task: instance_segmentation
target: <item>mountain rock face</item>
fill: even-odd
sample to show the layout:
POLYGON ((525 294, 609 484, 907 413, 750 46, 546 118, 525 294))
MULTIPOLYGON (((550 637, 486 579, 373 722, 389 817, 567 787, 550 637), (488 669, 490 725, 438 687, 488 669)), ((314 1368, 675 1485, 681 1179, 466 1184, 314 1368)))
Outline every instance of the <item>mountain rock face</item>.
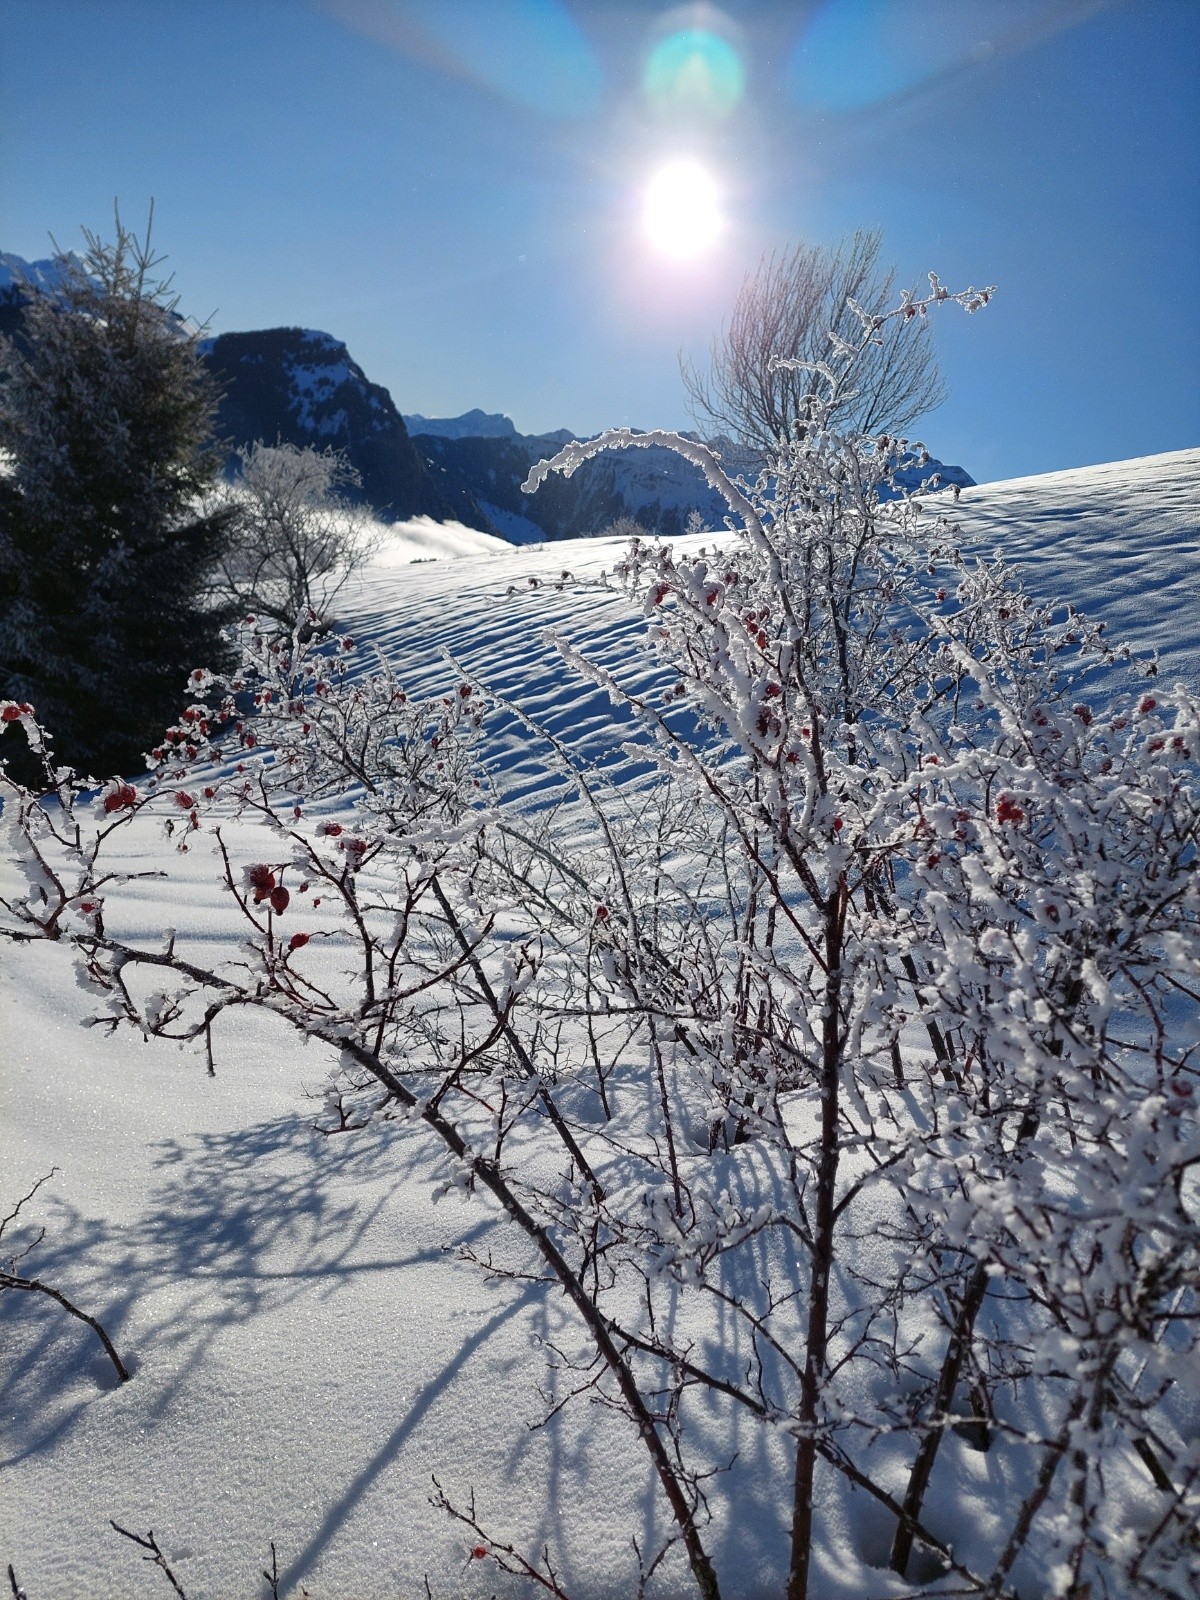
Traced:
MULTIPOLYGON (((60 288, 64 277, 63 267, 56 257, 29 262, 13 254, 0 252, 0 298, 17 297, 26 290, 52 294, 60 288)), ((72 252, 65 258, 79 267, 83 265, 80 258, 72 252)))
MULTIPOLYGON (((13 254, 0 252, 0 335, 12 336, 20 330, 24 306, 32 293, 55 294, 62 285, 63 271, 56 259, 48 259, 30 262, 13 254)), ((71 259, 78 263, 78 258, 72 255, 71 259)))
MULTIPOLYGON (((362 477, 362 496, 383 519, 394 520, 425 514, 444 521, 455 514, 426 469, 387 390, 370 382, 342 342, 323 332, 293 328, 280 328, 228 334, 202 341, 200 349, 222 392, 217 432, 236 449, 258 439, 342 450, 362 477)), ((484 527, 476 515, 470 525, 484 527)))

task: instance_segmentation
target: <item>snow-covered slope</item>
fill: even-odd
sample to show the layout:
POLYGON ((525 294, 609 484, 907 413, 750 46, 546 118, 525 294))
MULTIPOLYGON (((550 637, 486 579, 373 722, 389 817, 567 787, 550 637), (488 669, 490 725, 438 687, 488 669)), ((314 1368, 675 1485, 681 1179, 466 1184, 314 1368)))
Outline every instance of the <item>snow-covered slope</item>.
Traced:
POLYGON ((1126 641, 1139 651, 1159 651, 1161 676, 1200 686, 1200 448, 965 489, 954 512, 968 540, 982 550, 1000 549, 1021 570, 1028 588, 1043 598, 1067 601, 1105 622, 1110 639, 1126 641))
MULTIPOLYGON (((0 1005, 5 1111, 0 1137, 0 1213, 53 1166, 60 1170, 32 1208, 47 1237, 29 1266, 102 1318, 136 1376, 120 1389, 92 1334, 37 1295, 0 1295, 4 1371, 0 1554, 36 1600, 152 1596, 167 1586, 107 1524, 154 1530, 192 1600, 259 1596, 269 1540, 279 1548, 282 1594, 353 1600, 420 1596, 425 1573, 438 1600, 529 1594, 471 1559, 468 1539, 428 1504, 432 1473, 461 1502, 473 1488, 481 1516, 528 1549, 551 1544, 565 1590, 578 1600, 627 1600, 637 1586, 629 1531, 649 1549, 668 1530, 624 1421, 596 1407, 530 1433, 524 1424, 543 1416, 544 1344, 568 1327, 559 1297, 532 1283, 488 1282, 451 1247, 503 1248, 504 1230, 482 1202, 431 1203, 431 1149, 420 1131, 387 1122, 352 1137, 326 1140, 311 1130, 324 1059, 249 1016, 224 1022, 214 1079, 195 1056, 78 1026, 89 1005, 56 947, 0 947, 0 1005)), ((601 660, 620 665, 639 622, 616 595, 600 596, 563 579, 613 565, 621 546, 588 539, 536 551, 497 548, 485 535, 410 522, 341 603, 357 637, 374 639, 416 687, 439 680, 444 649, 568 739, 599 750, 612 738, 608 702, 570 678, 541 635, 558 626, 601 660), (435 544, 459 560, 426 562, 435 544)), ((1200 450, 964 490, 955 511, 964 543, 1006 550, 1036 592, 1078 601, 1142 649, 1159 648, 1163 673, 1200 686, 1200 450)), ((729 1600, 777 1597, 785 1542, 787 1474, 760 1458, 725 1479, 710 1540, 729 1600)), ((230 938, 228 912, 193 854, 168 889, 151 878, 130 888, 126 914, 148 938, 179 925, 214 943, 230 938)), ((512 719, 499 725, 492 752, 515 790, 535 797, 544 776, 535 752, 512 719)), ((824 1596, 894 1593, 884 1571, 823 1572, 824 1596)), ((694 1592, 676 1566, 659 1599, 694 1592)), ((713 1442, 716 1456, 738 1449, 733 1436, 713 1442)))

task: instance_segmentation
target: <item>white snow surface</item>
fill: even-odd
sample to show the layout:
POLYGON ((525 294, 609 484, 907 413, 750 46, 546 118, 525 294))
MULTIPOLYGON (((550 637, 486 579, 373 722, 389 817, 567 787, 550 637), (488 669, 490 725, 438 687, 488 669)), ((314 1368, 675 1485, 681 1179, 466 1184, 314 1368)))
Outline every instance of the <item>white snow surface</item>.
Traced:
POLYGON ((500 559, 512 548, 507 541, 458 522, 437 522, 426 514, 394 523, 372 522, 367 534, 377 546, 369 581, 373 587, 381 575, 393 568, 418 562, 441 561, 472 556, 490 556, 500 559))
MULTIPOLYGON (((101 1318, 135 1375, 120 1387, 93 1334, 40 1295, 1 1294, 0 1553, 35 1600, 152 1596, 168 1591, 164 1579, 108 1526, 154 1531, 191 1600, 260 1596, 269 1540, 280 1550, 281 1594, 327 1600, 422 1596, 424 1574, 438 1600, 534 1593, 470 1558, 467 1534, 427 1503, 433 1472, 459 1502, 473 1489, 484 1521, 528 1550, 549 1543, 566 1590, 578 1600, 625 1600, 637 1586, 629 1534, 651 1548, 668 1525, 644 1455, 625 1421, 596 1407, 576 1408, 538 1432, 547 1362, 538 1340, 570 1329, 560 1295, 529 1284, 489 1282, 452 1253, 456 1244, 503 1248, 504 1225, 482 1200, 430 1202, 439 1162, 430 1133, 391 1122, 339 1139, 313 1132, 326 1059, 257 1015, 222 1020, 215 1079, 196 1055, 79 1026, 91 1008, 63 950, 0 945, 0 1051, 4 1063, 0 1211, 7 1211, 41 1174, 59 1168, 29 1210, 47 1235, 28 1268, 101 1318)), ((374 640, 418 689, 447 674, 441 650, 579 745, 611 743, 611 710, 593 689, 572 680, 541 634, 553 626, 609 665, 628 666, 628 640, 642 625, 618 595, 601 596, 562 578, 613 566, 623 547, 600 539, 519 550, 471 530, 420 519, 391 528, 387 546, 338 607, 360 640, 374 640)), ((967 489, 953 512, 966 543, 1006 550, 1038 595, 1075 600, 1143 651, 1158 647, 1163 677, 1200 683, 1200 450, 967 489)), ((743 1460, 715 1503, 733 1498, 707 1536, 728 1600, 762 1600, 780 1593, 791 1483, 786 1461, 743 1460)), ((197 851, 182 876, 172 851, 172 882, 143 881, 124 891, 127 927, 153 939, 169 924, 214 944, 229 941, 230 916, 197 851)), ((493 755, 515 793, 536 801, 545 774, 512 719, 497 730, 493 755)), ((893 1593, 891 1574, 862 1565, 846 1541, 846 1567, 818 1574, 822 1598, 893 1593)), ((678 1561, 651 1590, 663 1600, 694 1592, 678 1561)), ((735 1422, 715 1445, 717 1455, 739 1448, 735 1422)), ((145 838, 143 868, 172 848, 145 838)))

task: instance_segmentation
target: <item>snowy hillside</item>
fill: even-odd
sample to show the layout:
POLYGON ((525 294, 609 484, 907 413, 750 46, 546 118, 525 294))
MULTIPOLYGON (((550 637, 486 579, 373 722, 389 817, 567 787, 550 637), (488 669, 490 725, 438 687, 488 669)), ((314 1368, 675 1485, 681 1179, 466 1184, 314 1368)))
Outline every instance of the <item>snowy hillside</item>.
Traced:
MULTIPOLYGON (((166 1581, 108 1526, 152 1530, 191 1600, 258 1598, 270 1540, 279 1548, 279 1594, 321 1600, 409 1600, 428 1592, 440 1600, 524 1599, 544 1592, 473 1556, 474 1536, 430 1505, 431 1479, 523 1550, 550 1549, 565 1593, 577 1600, 633 1600, 639 1578, 630 1535, 652 1552, 670 1531, 665 1506, 624 1417, 586 1401, 533 1430, 562 1392, 548 1375, 547 1348, 578 1337, 562 1294, 539 1281, 490 1278, 462 1254, 506 1256, 512 1232, 484 1198, 431 1198, 447 1171, 424 1130, 397 1119, 336 1138, 313 1131, 331 1051, 317 1041, 303 1048, 259 1011, 222 1017, 211 1078, 200 1053, 79 1026, 96 1003, 77 986, 66 950, 43 944, 0 945, 0 1045, 7 1089, 0 1138, 0 1214, 55 1167, 29 1211, 46 1235, 28 1267, 102 1320, 134 1375, 120 1387, 93 1334, 39 1294, 0 1294, 4 1375, 0 1550, 33 1600, 113 1600, 167 1593, 166 1581)), ((597 538, 517 550, 471 528, 414 519, 390 529, 391 542, 338 602, 346 629, 381 651, 413 691, 450 681, 443 654, 575 748, 600 759, 613 753, 613 713, 602 690, 570 675, 543 633, 557 628, 602 666, 625 669, 644 621, 619 597, 571 581, 613 568, 625 546, 597 538)), ((1079 603, 1140 652, 1159 651, 1161 680, 1200 686, 1200 449, 981 487, 935 507, 958 521, 963 547, 1004 550, 1037 596, 1079 603)), ((705 1427, 717 1479, 708 1539, 727 1600, 777 1600, 786 1557, 789 1481, 784 1451, 713 1408, 705 1427)), ((131 868, 171 867, 171 882, 146 876, 113 894, 113 920, 148 946, 173 928, 213 961, 239 948, 229 902, 213 887, 203 843, 186 857, 148 825, 129 847, 131 868)), ((911 1594, 887 1569, 884 1522, 850 1495, 835 1502, 829 1561, 813 1581, 822 1600, 911 1594)), ((545 758, 515 713, 497 718, 488 755, 514 805, 544 800, 545 758)), ((960 1441, 963 1540, 983 1514, 986 1473, 1004 1471, 1004 1450, 984 1458, 960 1441)), ((676 1549, 648 1587, 648 1600, 676 1600, 696 1592, 676 1549)), ((621 494, 655 493, 655 465, 629 450, 621 494)))

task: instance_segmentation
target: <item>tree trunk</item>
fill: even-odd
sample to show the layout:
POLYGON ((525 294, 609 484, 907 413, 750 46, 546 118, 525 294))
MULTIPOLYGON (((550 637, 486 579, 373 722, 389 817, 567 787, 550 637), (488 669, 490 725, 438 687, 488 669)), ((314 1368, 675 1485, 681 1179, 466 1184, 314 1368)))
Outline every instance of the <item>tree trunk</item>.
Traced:
POLYGON ((842 939, 846 906, 846 887, 843 879, 827 906, 825 943, 827 975, 821 1074, 821 1132, 818 1158, 806 1354, 797 1419, 800 1427, 795 1473, 791 1557, 787 1600, 807 1600, 813 1521, 813 1484, 818 1451, 816 1433, 822 1381, 826 1366, 837 1174, 840 1150, 839 1099, 841 1058, 840 1007, 842 939))
POLYGON ((929 1425, 916 1455, 903 1503, 903 1514, 897 1526, 890 1557, 890 1566, 902 1576, 906 1575, 915 1532, 914 1523, 919 1519, 924 1495, 930 1479, 967 1352, 970 1347, 974 1324, 986 1292, 988 1277, 985 1264, 979 1262, 971 1273, 951 1333, 934 1398, 929 1425))

